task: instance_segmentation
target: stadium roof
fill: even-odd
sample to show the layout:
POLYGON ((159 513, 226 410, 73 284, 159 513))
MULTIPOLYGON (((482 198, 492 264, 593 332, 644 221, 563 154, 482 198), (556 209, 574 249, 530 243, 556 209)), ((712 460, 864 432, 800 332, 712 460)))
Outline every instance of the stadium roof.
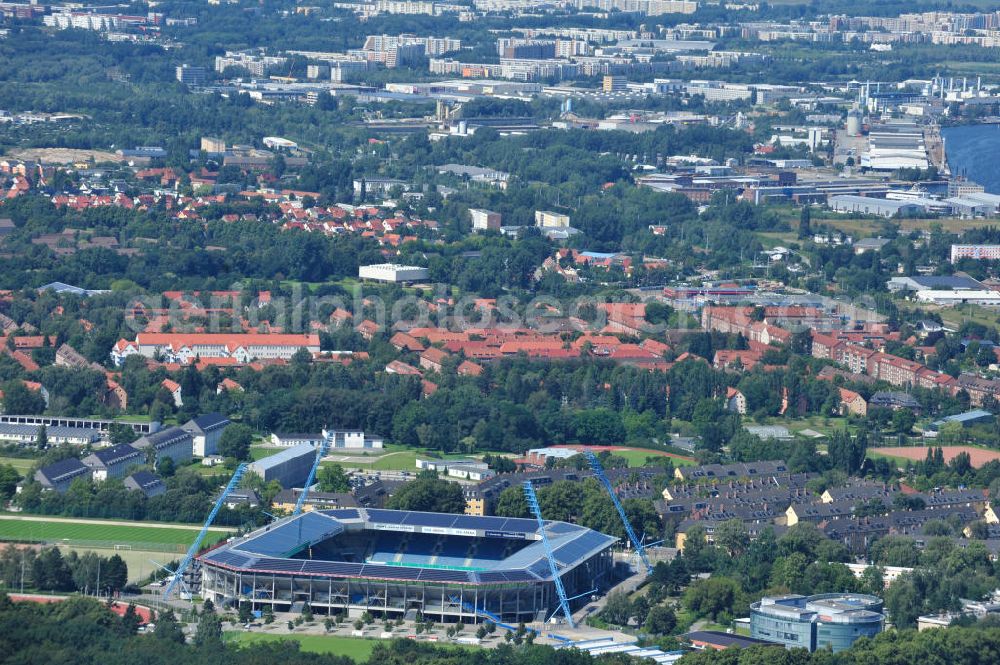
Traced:
MULTIPOLYGON (((536 520, 527 519, 371 509, 341 509, 314 511, 283 519, 205 554, 200 558, 204 562, 228 568, 270 573, 472 584, 546 581, 552 578, 536 520), (367 563, 310 559, 293 559, 295 555, 347 530, 378 532, 419 533, 441 536, 490 538, 528 542, 526 546, 502 560, 477 559, 474 566, 437 566, 430 564, 367 563)), ((561 574, 613 545, 619 539, 580 526, 562 522, 546 522, 546 533, 561 574)))

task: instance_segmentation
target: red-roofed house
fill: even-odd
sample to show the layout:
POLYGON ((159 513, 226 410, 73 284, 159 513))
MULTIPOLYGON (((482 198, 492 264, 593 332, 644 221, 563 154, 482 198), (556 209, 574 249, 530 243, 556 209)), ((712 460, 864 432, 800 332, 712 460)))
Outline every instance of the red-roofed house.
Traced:
POLYGON ((839 393, 840 401, 839 408, 841 415, 848 415, 866 416, 867 412, 867 402, 861 395, 853 391, 839 387, 839 393))
POLYGON ((449 356, 449 354, 436 347, 431 347, 420 353, 420 366, 428 370, 439 372, 442 370, 442 364, 449 356))
POLYGON ((425 348, 421 342, 405 332, 396 332, 390 340, 390 344, 395 347, 398 351, 423 352, 425 348))
POLYGON ((385 370, 388 373, 398 374, 403 375, 422 376, 422 372, 417 368, 398 360, 394 360, 386 365, 385 370))
POLYGON ((180 384, 170 379, 165 379, 161 382, 161 386, 169 392, 173 400, 175 406, 179 408, 183 406, 182 391, 180 384))
POLYGON ((745 396, 737 389, 733 387, 728 387, 726 395, 726 409, 731 412, 737 413, 742 415, 747 413, 747 404, 745 396))
POLYGON ((111 408, 119 410, 126 410, 128 403, 128 395, 125 389, 115 380, 108 376, 106 380, 105 390, 101 398, 102 403, 111 408))
POLYGON ((723 370, 728 369, 749 370, 759 363, 762 356, 761 352, 753 350, 718 350, 713 357, 713 366, 717 369, 723 370))
POLYGON ((457 366, 457 375, 477 377, 483 373, 483 367, 469 360, 466 360, 457 366))
POLYGON ((237 382, 229 378, 225 378, 217 384, 217 394, 233 391, 236 392, 244 392, 243 386, 237 382))

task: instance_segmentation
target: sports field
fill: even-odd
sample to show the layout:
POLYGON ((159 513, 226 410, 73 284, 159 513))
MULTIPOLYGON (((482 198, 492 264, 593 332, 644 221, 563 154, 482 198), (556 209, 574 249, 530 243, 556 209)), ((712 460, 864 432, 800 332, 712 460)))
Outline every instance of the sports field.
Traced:
MULTIPOLYGON (((224 641, 244 644, 293 640, 300 643, 302 652, 345 656, 359 662, 364 662, 369 658, 376 644, 384 640, 347 637, 334 635, 286 634, 276 634, 253 632, 228 631, 223 634, 224 641)), ((434 645, 442 648, 458 650, 476 648, 442 642, 434 645)))
MULTIPOLYGON (((964 445, 966 446, 941 446, 945 462, 949 463, 959 454, 964 452, 969 454, 972 467, 979 468, 991 461, 1000 459, 1000 451, 992 450, 964 445)), ((870 449, 869 453, 875 456, 883 456, 903 464, 908 460, 913 461, 920 461, 926 458, 928 447, 934 448, 938 446, 910 446, 906 447, 879 447, 870 449)))
MULTIPOLYGON (((0 541, 37 542, 54 543, 85 547, 118 547, 164 552, 184 552, 198 533, 200 526, 154 525, 138 522, 133 523, 114 521, 61 519, 57 518, 26 519, 22 516, 0 515, 0 541)), ((213 529, 204 540, 206 545, 218 541, 229 532, 223 529, 213 529)))
POLYGON ((346 656, 360 662, 367 661, 377 641, 348 637, 296 634, 285 635, 281 634, 252 633, 231 631, 224 633, 224 641, 242 644, 287 641, 295 641, 299 643, 302 652, 346 656))
POLYGON ((664 457, 669 457, 675 466, 686 466, 695 465, 696 461, 694 458, 656 450, 621 446, 592 446, 563 444, 551 447, 558 448, 570 448, 578 450, 588 449, 596 453, 604 451, 608 451, 615 456, 622 457, 628 461, 629 467, 640 467, 645 465, 647 458, 664 457))

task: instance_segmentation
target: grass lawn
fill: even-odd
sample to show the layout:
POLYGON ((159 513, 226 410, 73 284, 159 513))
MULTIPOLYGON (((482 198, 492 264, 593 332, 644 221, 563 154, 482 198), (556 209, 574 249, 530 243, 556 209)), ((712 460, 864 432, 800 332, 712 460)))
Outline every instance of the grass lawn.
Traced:
POLYGON ((8 465, 14 467, 20 474, 24 475, 29 470, 36 460, 27 458, 0 457, 0 464, 8 465))
MULTIPOLYGON (((656 451, 639 449, 623 450, 612 451, 611 455, 622 457, 626 459, 630 468, 646 466, 646 458, 655 458, 664 456, 658 455, 656 451)), ((671 455, 669 457, 675 466, 688 466, 696 464, 696 462, 671 455)))
MULTIPOLYGON (((85 546, 129 546, 135 549, 147 549, 159 551, 185 551, 199 531, 199 526, 183 527, 157 527, 137 525, 112 524, 66 521, 47 521, 0 519, 0 541, 15 541, 46 542, 85 546)), ((213 543, 226 536, 224 532, 212 531, 206 537, 205 544, 213 543)))
POLYGON ((898 465, 900 467, 905 467, 908 461, 912 461, 904 457, 894 456, 874 452, 869 450, 866 454, 867 457, 874 459, 883 459, 887 460, 891 463, 898 465))
POLYGON ((293 640, 299 642, 302 651, 306 652, 349 657, 359 662, 367 660, 373 651, 376 641, 367 639, 349 637, 296 634, 284 635, 238 632, 224 632, 224 641, 242 644, 247 644, 293 640))
MULTIPOLYGON (((247 644, 293 640, 299 642, 302 652, 345 656, 359 662, 366 661, 370 656, 376 644, 383 640, 334 636, 298 634, 283 634, 251 633, 230 631, 224 633, 224 641, 240 644, 247 644)), ((471 648, 447 643, 435 643, 438 647, 451 650, 471 648)))

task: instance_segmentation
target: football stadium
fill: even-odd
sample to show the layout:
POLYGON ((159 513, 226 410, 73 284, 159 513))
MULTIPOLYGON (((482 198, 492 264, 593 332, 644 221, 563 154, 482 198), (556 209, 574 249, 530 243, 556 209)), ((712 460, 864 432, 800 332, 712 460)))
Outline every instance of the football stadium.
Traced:
MULTIPOLYGON (((287 611, 306 604, 317 614, 345 612, 353 616, 366 612, 387 619, 423 617, 430 621, 475 623, 485 618, 511 623, 547 620, 560 606, 542 536, 536 520, 373 509, 316 510, 280 520, 238 539, 234 539, 200 556, 202 596, 224 606, 249 601, 255 610, 270 605, 274 611, 287 611)), ((610 549, 619 539, 566 522, 546 521, 545 534, 568 597, 581 596, 575 604, 586 603, 591 591, 599 592, 611 584, 613 563, 610 549)))

